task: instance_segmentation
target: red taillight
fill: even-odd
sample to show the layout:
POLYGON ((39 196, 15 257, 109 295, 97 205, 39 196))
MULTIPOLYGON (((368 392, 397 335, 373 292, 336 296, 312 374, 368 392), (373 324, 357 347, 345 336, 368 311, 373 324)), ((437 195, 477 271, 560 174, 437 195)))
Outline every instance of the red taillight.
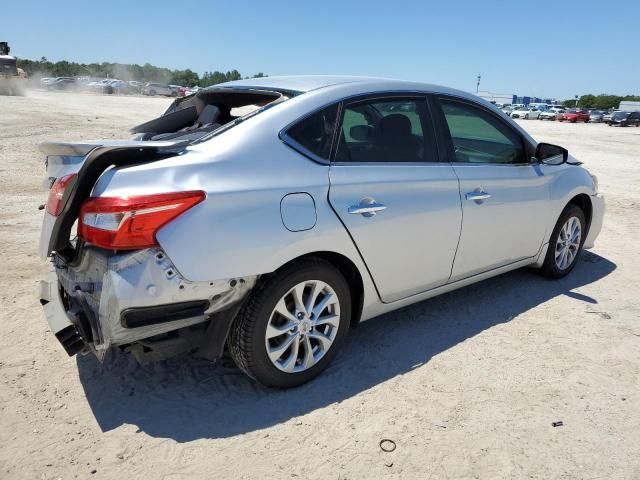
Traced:
POLYGON ((81 207, 78 228, 78 234, 81 239, 96 246, 108 249, 121 250, 145 248, 157 245, 156 232, 162 227, 190 208, 204 200, 206 192, 200 191, 181 192, 124 197, 97 197, 88 199, 81 207))
POLYGON ((55 181, 50 190, 46 208, 47 212, 54 216, 58 216, 62 209, 62 201, 64 193, 69 184, 77 177, 76 173, 60 177, 55 181))

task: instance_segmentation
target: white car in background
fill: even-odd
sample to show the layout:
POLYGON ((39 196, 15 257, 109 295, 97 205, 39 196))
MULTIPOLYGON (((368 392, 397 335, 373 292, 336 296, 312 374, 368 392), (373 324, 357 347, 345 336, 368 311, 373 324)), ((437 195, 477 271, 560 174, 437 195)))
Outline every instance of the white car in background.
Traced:
POLYGON ((521 107, 511 112, 511 117, 514 118, 533 119, 537 119, 540 114, 540 110, 534 107, 521 107))
POLYGON ((560 109, 556 110, 550 108, 540 111, 540 113, 538 119, 541 120, 550 120, 555 121, 557 118, 557 114, 560 113, 564 112, 564 109, 560 109))
POLYGON ((142 88, 142 94, 153 96, 158 95, 171 96, 175 96, 178 94, 168 85, 159 83, 149 82, 142 88))

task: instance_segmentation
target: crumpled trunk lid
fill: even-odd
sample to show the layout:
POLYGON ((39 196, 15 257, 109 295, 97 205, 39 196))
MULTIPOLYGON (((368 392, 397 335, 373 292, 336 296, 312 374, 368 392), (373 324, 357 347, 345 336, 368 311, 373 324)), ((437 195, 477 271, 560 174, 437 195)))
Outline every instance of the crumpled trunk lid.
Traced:
POLYGON ((69 260, 74 249, 69 240, 71 228, 77 217, 81 203, 90 196, 93 187, 102 173, 110 167, 143 163, 173 156, 185 148, 185 142, 177 141, 148 141, 123 140, 117 141, 53 142, 44 142, 38 147, 45 155, 46 176, 42 185, 49 191, 57 179, 68 174, 78 174, 76 181, 70 184, 64 194, 62 212, 57 217, 44 210, 44 216, 40 239, 39 252, 41 257, 46 258, 54 251, 62 254, 62 259, 69 260))

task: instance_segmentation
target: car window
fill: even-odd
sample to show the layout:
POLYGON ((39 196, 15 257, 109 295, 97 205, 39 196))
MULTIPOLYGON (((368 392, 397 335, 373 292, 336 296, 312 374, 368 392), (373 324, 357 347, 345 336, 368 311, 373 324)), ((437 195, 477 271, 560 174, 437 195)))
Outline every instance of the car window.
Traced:
POLYGON ((361 101, 345 105, 343 115, 335 161, 340 162, 420 162, 437 161, 437 155, 434 135, 428 120, 426 99, 394 99, 378 99, 361 101))
POLYGON ((337 104, 315 113, 305 118, 296 124, 287 131, 287 135, 310 153, 324 160, 328 160, 331 152, 331 145, 337 117, 337 104))
POLYGON ((441 104, 451 137, 455 154, 454 161, 464 163, 499 163, 510 164, 527 162, 522 140, 519 135, 498 119, 481 109, 465 103, 442 99, 441 104))

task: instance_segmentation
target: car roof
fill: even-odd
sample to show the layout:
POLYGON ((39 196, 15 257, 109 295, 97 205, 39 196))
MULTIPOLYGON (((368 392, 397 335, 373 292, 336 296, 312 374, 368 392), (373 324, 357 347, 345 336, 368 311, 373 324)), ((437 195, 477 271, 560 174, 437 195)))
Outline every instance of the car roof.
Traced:
POLYGON ((327 87, 350 84, 356 89, 366 91, 368 86, 375 90, 391 90, 408 91, 412 90, 437 92, 468 96, 468 93, 445 87, 431 84, 384 78, 356 76, 308 75, 300 75, 296 76, 281 76, 253 78, 216 84, 206 88, 211 89, 230 87, 258 88, 269 89, 296 94, 300 94, 327 87))

